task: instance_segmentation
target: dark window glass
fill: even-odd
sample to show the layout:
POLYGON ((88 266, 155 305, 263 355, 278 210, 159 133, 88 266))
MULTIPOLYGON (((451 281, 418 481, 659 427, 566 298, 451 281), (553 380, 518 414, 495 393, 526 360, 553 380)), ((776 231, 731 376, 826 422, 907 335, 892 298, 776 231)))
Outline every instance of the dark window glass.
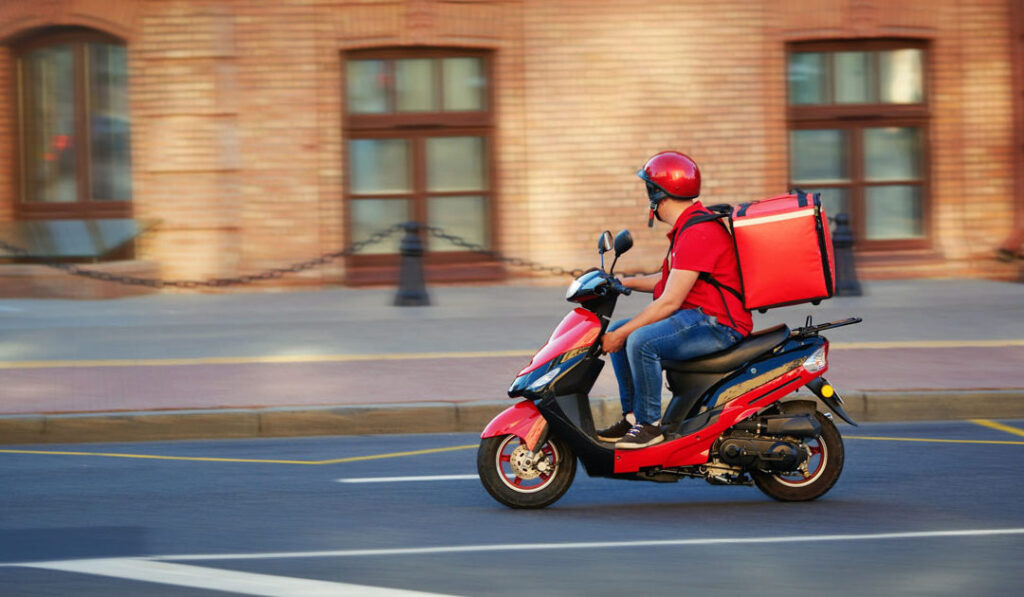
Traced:
MULTIPOLYGON (((488 105, 487 54, 482 52, 422 49, 354 52, 347 61, 347 147, 348 156, 347 191, 350 237, 359 241, 397 222, 415 220, 426 225, 435 226, 477 245, 488 246, 493 236, 490 228, 493 175, 490 171, 492 126, 488 105)), ((463 247, 433 238, 425 238, 427 250, 455 260, 474 258, 463 247)), ((371 254, 392 254, 398 252, 400 234, 367 250, 371 254)))
POLYGON ((19 154, 21 199, 17 213, 24 218, 86 218, 130 216, 131 185, 130 134, 126 48, 98 33, 85 30, 63 31, 28 40, 15 48, 18 71, 18 107, 20 147, 19 154))
POLYGON ((926 142, 929 118, 925 85, 926 46, 922 43, 883 40, 859 42, 819 42, 794 44, 788 57, 789 117, 789 176, 791 186, 821 193, 826 212, 830 215, 849 213, 855 237, 862 248, 920 248, 928 245, 928 159, 926 142))

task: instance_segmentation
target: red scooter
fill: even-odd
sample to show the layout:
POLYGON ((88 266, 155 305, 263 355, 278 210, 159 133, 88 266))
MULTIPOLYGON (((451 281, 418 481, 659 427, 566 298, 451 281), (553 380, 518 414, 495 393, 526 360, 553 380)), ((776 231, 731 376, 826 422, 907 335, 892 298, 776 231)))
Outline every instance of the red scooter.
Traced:
POLYGON ((666 441, 643 449, 619 450, 597 438, 588 396, 603 366, 601 338, 609 324, 618 296, 632 293, 611 274, 619 257, 633 246, 631 235, 625 229, 614 238, 606 230, 598 240, 601 265, 572 281, 565 299, 580 305, 567 315, 509 388, 508 395, 524 399, 495 417, 483 431, 476 463, 483 486, 496 500, 512 508, 540 508, 552 504, 566 492, 574 479, 578 459, 590 476, 670 483, 689 476, 724 485, 755 485, 771 498, 783 501, 809 501, 824 495, 837 481, 844 464, 844 445, 830 414, 819 412, 815 400, 780 400, 801 387, 806 387, 831 410, 849 424, 856 425, 842 408, 842 399, 822 376, 828 368, 828 340, 818 334, 823 330, 861 322, 857 317, 813 326, 810 316, 803 327, 790 330, 784 323, 752 334, 728 350, 690 360, 661 362, 673 396, 661 420, 666 441), (604 254, 614 248, 615 260, 608 272, 604 271, 604 254))

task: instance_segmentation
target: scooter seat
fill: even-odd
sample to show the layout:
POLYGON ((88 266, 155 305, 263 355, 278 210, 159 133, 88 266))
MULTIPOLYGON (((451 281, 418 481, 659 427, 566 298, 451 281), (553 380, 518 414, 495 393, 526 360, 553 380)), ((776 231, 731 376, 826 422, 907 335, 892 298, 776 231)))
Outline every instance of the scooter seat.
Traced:
POLYGON ((724 351, 683 361, 662 360, 662 369, 688 373, 725 373, 738 368, 757 357, 783 343, 790 336, 790 329, 784 323, 751 334, 732 347, 724 351))

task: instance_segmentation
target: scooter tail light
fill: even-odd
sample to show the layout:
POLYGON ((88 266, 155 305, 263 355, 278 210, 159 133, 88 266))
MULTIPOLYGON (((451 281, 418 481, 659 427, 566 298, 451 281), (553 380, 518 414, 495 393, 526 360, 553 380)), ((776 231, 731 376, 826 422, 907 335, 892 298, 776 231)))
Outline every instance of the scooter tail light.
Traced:
POLYGON ((826 342, 804 361, 803 368, 808 372, 813 374, 818 373, 826 369, 828 364, 827 358, 828 348, 828 343, 826 342))

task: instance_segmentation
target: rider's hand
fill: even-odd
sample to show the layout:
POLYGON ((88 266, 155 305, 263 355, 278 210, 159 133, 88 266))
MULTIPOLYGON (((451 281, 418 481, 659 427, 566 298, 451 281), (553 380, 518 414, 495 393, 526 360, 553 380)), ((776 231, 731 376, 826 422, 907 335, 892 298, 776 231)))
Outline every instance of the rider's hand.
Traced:
POLYGON ((627 335, 620 330, 614 330, 616 331, 606 332, 602 339, 602 348, 604 352, 609 353, 617 352, 623 348, 626 341, 627 335))

